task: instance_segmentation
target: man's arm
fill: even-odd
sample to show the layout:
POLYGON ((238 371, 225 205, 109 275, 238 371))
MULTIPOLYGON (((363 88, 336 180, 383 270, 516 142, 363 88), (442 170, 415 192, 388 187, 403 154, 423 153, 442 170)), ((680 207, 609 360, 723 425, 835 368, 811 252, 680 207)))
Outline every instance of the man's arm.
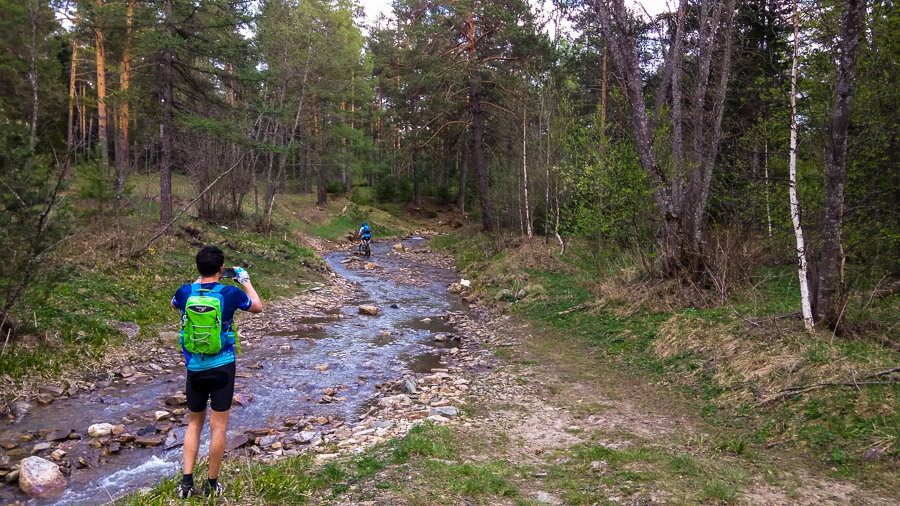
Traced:
POLYGON ((247 311, 254 313, 260 313, 263 307, 260 298, 251 283, 247 271, 239 267, 235 267, 235 271, 236 275, 235 279, 244 289, 244 291, 250 300, 251 304, 247 311))
POLYGON ((258 295, 256 291, 249 280, 248 280, 241 284, 246 294, 251 300, 251 307, 246 311, 253 313, 258 313, 262 312, 263 306, 261 300, 258 295))

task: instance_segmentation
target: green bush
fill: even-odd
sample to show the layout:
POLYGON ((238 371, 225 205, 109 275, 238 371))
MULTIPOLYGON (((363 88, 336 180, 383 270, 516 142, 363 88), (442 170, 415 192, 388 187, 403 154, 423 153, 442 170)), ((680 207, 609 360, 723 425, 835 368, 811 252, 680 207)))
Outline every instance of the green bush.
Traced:
POLYGON ((367 188, 363 188, 357 187, 353 188, 351 196, 351 202, 357 205, 364 205, 366 206, 371 204, 370 199, 371 191, 367 188))
POLYGON ((326 192, 334 194, 341 193, 345 192, 345 186, 343 182, 339 180, 330 180, 326 182, 326 192))

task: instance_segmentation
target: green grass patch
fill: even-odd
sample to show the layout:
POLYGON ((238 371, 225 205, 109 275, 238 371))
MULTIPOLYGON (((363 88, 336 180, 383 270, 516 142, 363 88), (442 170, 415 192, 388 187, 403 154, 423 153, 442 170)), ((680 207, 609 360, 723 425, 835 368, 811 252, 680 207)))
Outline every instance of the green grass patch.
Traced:
POLYGON ((399 441, 395 440, 392 455, 393 462, 398 463, 408 462, 413 457, 425 457, 448 458, 454 454, 453 439, 449 428, 428 423, 415 425, 409 432, 406 437, 399 441))
MULTIPOLYGON (((795 320, 782 317, 797 311, 800 302, 794 266, 757 267, 750 282, 730 294, 731 305, 709 305, 719 297, 711 292, 695 304, 676 295, 685 289, 673 281, 642 279, 638 262, 629 254, 605 252, 596 257, 588 246, 573 239, 563 257, 515 240, 517 246, 499 251, 495 238, 464 228, 449 236, 432 239, 433 247, 454 254, 475 289, 485 294, 486 303, 510 303, 509 310, 534 322, 539 333, 549 328, 576 346, 587 344, 591 353, 616 374, 627 374, 644 383, 666 383, 673 402, 687 407, 708 421, 717 436, 710 448, 718 453, 743 458, 764 450, 769 443, 809 451, 821 464, 872 482, 896 483, 898 474, 888 462, 900 454, 900 384, 854 388, 823 388, 792 398, 771 408, 755 408, 756 402, 785 387, 827 381, 845 381, 860 373, 887 369, 900 361, 900 354, 869 339, 806 334, 795 320), (886 448, 887 458, 875 463, 864 463, 860 456, 870 448, 886 448), (527 285, 529 295, 522 300, 498 299, 497 295, 513 293, 527 285), (760 380, 749 374, 757 368, 770 372, 760 380), (586 304, 588 308, 559 313, 586 304), (643 298, 633 295, 632 291, 650 295, 643 298)), ((847 313, 858 329, 879 329, 883 322, 900 317, 899 298, 872 301, 866 292, 849 300, 847 313)), ((495 349, 497 357, 511 361, 513 353, 495 349)), ((729 497, 727 487, 709 497, 729 497)), ((554 385, 547 385, 550 394, 558 393, 554 385)))

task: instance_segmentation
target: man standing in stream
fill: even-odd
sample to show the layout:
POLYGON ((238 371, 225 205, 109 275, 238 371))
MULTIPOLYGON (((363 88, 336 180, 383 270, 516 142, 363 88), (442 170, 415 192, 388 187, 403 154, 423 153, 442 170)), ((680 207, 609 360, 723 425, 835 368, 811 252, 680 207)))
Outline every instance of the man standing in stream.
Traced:
POLYGON ((234 391, 236 366, 234 357, 241 352, 233 326, 234 313, 238 309, 255 313, 262 312, 262 303, 245 270, 239 267, 227 270, 244 289, 218 283, 226 271, 224 253, 216 246, 206 246, 196 254, 196 267, 200 277, 194 283, 182 285, 175 294, 171 304, 182 313, 182 330, 180 340, 187 370, 185 391, 189 413, 189 422, 183 444, 183 478, 175 490, 179 498, 188 498, 194 494, 193 471, 198 452, 200 435, 205 422, 207 405, 211 408, 210 419, 209 476, 203 492, 207 496, 220 495, 225 489, 218 479, 224 453, 228 417, 234 391))

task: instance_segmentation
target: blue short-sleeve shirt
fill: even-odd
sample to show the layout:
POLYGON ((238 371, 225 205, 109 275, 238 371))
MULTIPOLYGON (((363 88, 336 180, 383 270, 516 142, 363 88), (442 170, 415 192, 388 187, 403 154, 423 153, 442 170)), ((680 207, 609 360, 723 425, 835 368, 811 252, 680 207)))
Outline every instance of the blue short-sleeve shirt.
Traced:
MULTIPOLYGON (((232 331, 234 315, 235 311, 239 309, 246 311, 251 307, 252 302, 245 292, 236 286, 224 285, 220 292, 224 300, 224 306, 222 310, 222 332, 232 331)), ((189 353, 182 344, 182 350, 185 357, 185 362, 187 369, 196 371, 208 369, 228 364, 235 361, 234 347, 229 347, 214 355, 204 355, 189 353)), ((184 316, 186 302, 192 291, 192 284, 184 284, 176 292, 171 302, 184 316)), ((219 283, 204 283, 200 286, 205 289, 211 289, 219 283)))

